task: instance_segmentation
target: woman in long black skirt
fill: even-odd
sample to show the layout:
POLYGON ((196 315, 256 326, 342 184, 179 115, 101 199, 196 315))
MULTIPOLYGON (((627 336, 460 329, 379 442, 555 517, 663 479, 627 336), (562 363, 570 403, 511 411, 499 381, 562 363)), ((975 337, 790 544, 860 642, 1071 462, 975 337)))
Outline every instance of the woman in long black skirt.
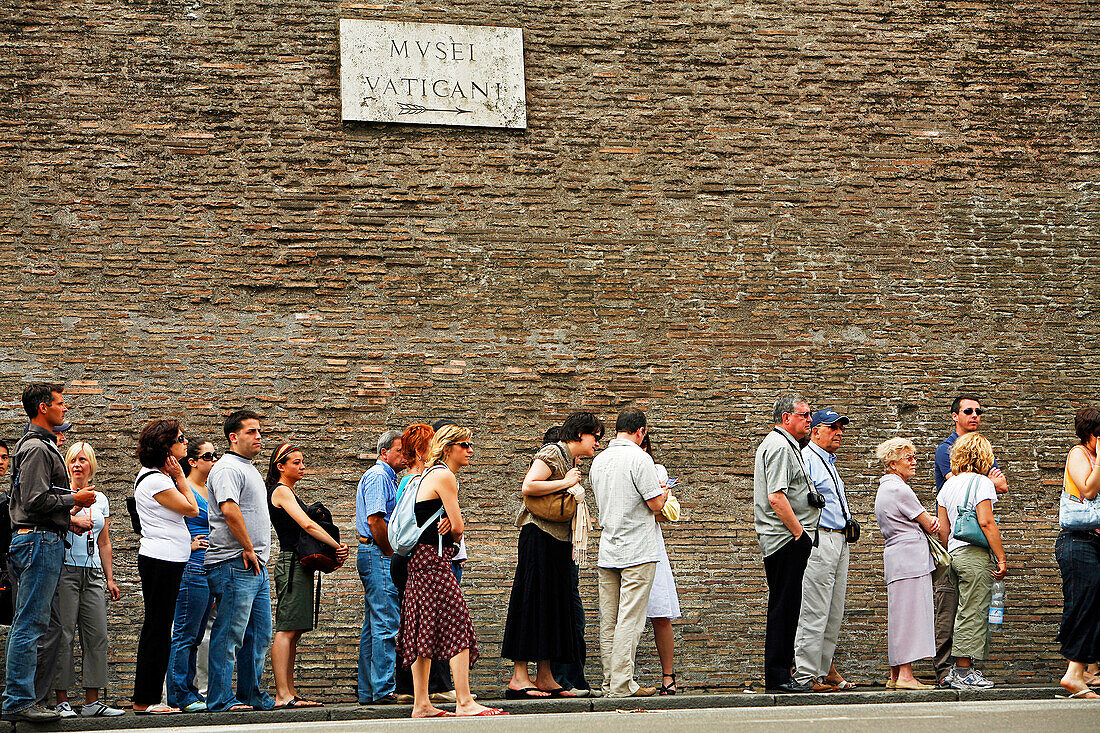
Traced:
MULTIPOLYGON (((576 697, 577 693, 558 684, 553 675, 550 663, 571 663, 578 660, 576 617, 574 612, 573 529, 570 522, 554 522, 535 516, 524 507, 514 523, 521 528, 516 571, 511 593, 502 646, 502 656, 514 661, 513 674, 505 691, 506 699, 537 699, 551 697, 576 697), (528 665, 532 661, 536 662, 536 677, 531 680, 528 665)), ((540 496, 568 489, 582 501, 584 495, 577 458, 592 456, 603 432, 603 425, 593 413, 572 413, 561 427, 561 441, 546 445, 537 453, 524 480, 522 489, 525 496, 540 496)))

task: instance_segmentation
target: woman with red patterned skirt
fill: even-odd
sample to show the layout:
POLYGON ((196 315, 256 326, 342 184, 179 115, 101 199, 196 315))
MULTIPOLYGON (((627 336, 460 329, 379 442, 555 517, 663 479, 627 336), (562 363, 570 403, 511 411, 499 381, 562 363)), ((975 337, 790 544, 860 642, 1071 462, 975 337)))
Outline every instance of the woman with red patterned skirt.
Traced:
POLYGON ((451 563, 464 528, 458 497, 457 471, 468 464, 473 454, 472 433, 468 428, 450 425, 441 428, 433 438, 419 484, 406 490, 417 490, 415 510, 418 525, 425 527, 408 561, 408 573, 401 611, 399 646, 402 666, 411 666, 414 690, 413 717, 483 716, 505 714, 502 710, 477 704, 470 692, 468 670, 478 657, 478 648, 467 604, 451 568, 451 563), (455 713, 436 708, 429 699, 428 682, 432 659, 449 661, 457 697, 455 713), (438 524, 435 519, 441 510, 446 521, 438 524))

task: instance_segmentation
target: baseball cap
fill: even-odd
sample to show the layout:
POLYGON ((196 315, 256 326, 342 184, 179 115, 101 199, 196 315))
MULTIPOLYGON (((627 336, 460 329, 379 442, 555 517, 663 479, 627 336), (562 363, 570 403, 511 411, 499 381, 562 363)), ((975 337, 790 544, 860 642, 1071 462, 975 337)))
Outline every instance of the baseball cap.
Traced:
POLYGON ((831 426, 839 422, 843 426, 849 425, 850 420, 847 416, 841 415, 834 410, 828 408, 816 411, 811 418, 811 429, 819 425, 827 425, 831 426))

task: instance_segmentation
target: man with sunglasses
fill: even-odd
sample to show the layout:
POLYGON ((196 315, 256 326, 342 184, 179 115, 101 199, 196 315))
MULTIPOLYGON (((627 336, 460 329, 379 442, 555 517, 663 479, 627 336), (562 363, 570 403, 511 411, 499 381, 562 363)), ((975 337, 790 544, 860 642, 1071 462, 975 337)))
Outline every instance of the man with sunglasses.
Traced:
MULTIPOLYGON (((956 585, 951 572, 943 573, 939 581, 934 586, 936 653, 934 664, 941 687, 950 687, 950 675, 954 667, 951 651, 955 616, 958 602, 956 585)), ((954 431, 941 442, 936 451, 934 466, 934 477, 937 495, 944 483, 952 476, 950 466, 950 450, 960 436, 979 430, 983 409, 976 397, 965 394, 956 397, 951 406, 951 414, 955 427, 954 431)), ((999 495, 1008 491, 1007 479, 995 460, 993 466, 988 475, 999 495)))
POLYGON ((844 614, 850 555, 845 527, 852 518, 843 482, 836 465, 836 454, 842 443, 844 430, 851 420, 832 409, 821 409, 814 413, 811 422, 811 441, 801 450, 810 478, 825 501, 818 527, 818 541, 811 552, 803 577, 802 600, 795 643, 795 680, 804 685, 811 685, 814 691, 850 690, 854 685, 843 678, 832 662, 844 614))
POLYGON ((813 685, 797 683, 790 672, 795 660, 795 641, 802 599, 803 578, 808 559, 815 544, 811 530, 816 532, 821 511, 810 504, 812 484, 801 451, 801 444, 809 438, 812 412, 807 400, 798 393, 779 396, 773 408, 774 427, 763 439, 756 453, 754 468, 754 523, 763 557, 769 592, 765 636, 765 687, 770 692, 788 693, 813 692, 813 685))

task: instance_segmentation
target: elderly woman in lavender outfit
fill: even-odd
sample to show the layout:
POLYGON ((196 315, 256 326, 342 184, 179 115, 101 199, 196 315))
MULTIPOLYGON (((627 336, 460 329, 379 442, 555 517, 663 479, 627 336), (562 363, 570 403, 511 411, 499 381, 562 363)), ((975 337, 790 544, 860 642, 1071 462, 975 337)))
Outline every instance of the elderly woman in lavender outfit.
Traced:
POLYGON ((888 657, 891 670, 887 688, 902 690, 928 690, 934 687, 915 680, 912 671, 912 661, 933 657, 935 653, 934 612, 931 575, 934 566, 925 534, 933 534, 939 530, 939 520, 928 513, 907 483, 916 472, 916 451, 912 442, 902 438, 892 438, 876 447, 876 456, 884 468, 875 502, 876 518, 885 540, 883 555, 888 594, 888 657))

